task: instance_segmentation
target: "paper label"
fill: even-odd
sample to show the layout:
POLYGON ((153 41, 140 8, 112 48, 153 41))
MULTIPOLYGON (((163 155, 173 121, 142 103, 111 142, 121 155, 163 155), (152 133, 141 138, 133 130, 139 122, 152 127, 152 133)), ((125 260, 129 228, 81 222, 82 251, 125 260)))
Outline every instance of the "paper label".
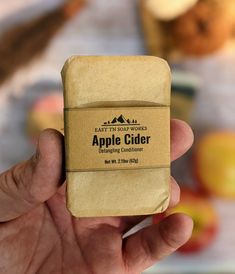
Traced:
POLYGON ((109 170, 130 169, 170 167, 170 114, 169 107, 118 107, 116 108, 87 108, 65 109, 65 130, 66 152, 66 170, 71 172, 74 171, 86 171, 109 170))

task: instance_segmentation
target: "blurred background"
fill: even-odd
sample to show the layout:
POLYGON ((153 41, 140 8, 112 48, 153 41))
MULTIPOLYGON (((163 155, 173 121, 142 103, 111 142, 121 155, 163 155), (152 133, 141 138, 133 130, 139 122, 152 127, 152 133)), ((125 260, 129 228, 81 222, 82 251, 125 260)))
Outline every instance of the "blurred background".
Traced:
MULTIPOLYGON (((182 187, 182 196, 180 204, 175 209, 167 211, 166 215, 176 211, 184 212, 192 216, 195 226, 192 238, 180 251, 150 269, 145 273, 235 273, 235 0, 117 0, 74 0, 70 1, 58 0, 13 0, 7 1, 0 0, 0 172, 28 157, 33 153, 38 134, 45 128, 50 127, 63 131, 63 103, 60 71, 65 60, 72 55, 153 55, 165 58, 170 64, 172 71, 172 117, 187 121, 193 128, 195 135, 195 142, 192 149, 181 159, 172 164, 172 173, 182 187)), ((153 222, 158 222, 161 216, 153 216, 153 222)))

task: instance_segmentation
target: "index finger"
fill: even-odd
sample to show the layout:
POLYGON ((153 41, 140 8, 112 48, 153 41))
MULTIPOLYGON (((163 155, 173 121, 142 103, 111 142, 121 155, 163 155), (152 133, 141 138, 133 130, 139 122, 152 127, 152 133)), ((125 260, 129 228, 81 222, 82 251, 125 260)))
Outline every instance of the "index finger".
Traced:
POLYGON ((172 119, 171 122, 171 161, 173 161, 177 159, 187 152, 190 147, 192 146, 194 138, 192 130, 188 124, 182 120, 172 119))

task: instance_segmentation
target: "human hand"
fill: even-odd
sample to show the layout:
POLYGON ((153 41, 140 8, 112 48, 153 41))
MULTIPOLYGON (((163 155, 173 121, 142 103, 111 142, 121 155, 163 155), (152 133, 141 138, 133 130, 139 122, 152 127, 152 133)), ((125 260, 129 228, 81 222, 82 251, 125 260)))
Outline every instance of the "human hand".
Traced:
MULTIPOLYGON (((66 208, 63 155, 64 155, 64 148, 63 136, 55 130, 46 130, 40 136, 36 154, 29 160, 14 167, 0 175, 0 274, 100 274, 135 274, 139 273, 173 252, 187 241, 191 235, 193 224, 190 218, 182 214, 175 214, 168 217, 159 224, 147 227, 124 239, 122 235, 146 217, 142 216, 134 217, 77 218, 72 217, 66 208)), ((186 124, 177 120, 171 120, 171 157, 173 161, 186 152, 193 142, 193 133, 186 124)), ((170 206, 176 205, 179 200, 180 192, 176 182, 172 178, 171 185, 171 197, 170 206)))

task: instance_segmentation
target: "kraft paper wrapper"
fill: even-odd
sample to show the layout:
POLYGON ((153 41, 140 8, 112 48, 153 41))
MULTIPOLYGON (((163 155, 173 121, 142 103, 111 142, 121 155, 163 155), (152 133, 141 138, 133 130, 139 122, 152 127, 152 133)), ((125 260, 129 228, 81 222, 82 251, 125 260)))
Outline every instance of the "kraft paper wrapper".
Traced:
MULTIPOLYGON (((130 107, 143 106, 170 106, 170 89, 171 83, 169 67, 165 61, 157 57, 143 56, 117 56, 113 57, 83 56, 73 56, 66 62, 62 71, 62 76, 64 88, 64 94, 65 108, 110 107, 126 106, 130 107)), ((145 215, 163 212, 169 204, 170 192, 170 147, 168 151, 169 167, 149 169, 116 170, 104 171, 74 172, 66 172, 67 188, 67 204, 68 208, 73 215, 79 217, 110 216, 145 215)), ((69 132, 70 125, 65 122, 65 143, 67 152, 70 145, 67 141, 66 136, 69 132)), ((169 147, 170 139, 170 131, 165 141, 165 145, 169 147)), ((165 125, 169 129, 170 121, 165 125)), ((78 124, 78 130, 81 130, 78 124)))

